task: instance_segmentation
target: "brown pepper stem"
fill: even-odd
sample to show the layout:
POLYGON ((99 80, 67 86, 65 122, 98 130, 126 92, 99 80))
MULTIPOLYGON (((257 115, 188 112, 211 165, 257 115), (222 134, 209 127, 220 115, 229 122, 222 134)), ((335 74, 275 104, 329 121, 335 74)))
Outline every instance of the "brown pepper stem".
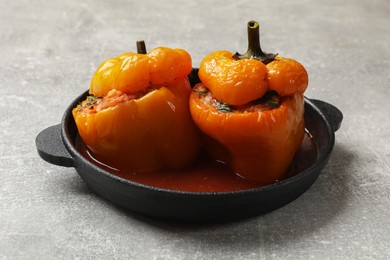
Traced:
POLYGON ((256 59, 266 64, 274 60, 277 54, 267 53, 263 52, 260 45, 259 23, 255 21, 249 21, 247 25, 248 39, 248 49, 246 53, 242 54, 236 53, 233 57, 237 59, 249 59, 251 58, 256 59))
POLYGON ((136 43, 137 49, 137 53, 140 54, 147 54, 145 42, 142 39, 141 41, 137 41, 136 43))

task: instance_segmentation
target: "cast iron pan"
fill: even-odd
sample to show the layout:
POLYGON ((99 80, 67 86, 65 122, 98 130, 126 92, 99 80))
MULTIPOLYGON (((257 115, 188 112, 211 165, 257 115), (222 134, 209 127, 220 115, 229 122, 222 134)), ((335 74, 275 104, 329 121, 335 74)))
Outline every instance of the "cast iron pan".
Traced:
MULTIPOLYGON (((313 136, 318 149, 318 159, 307 169, 294 176, 270 185, 252 189, 227 192, 191 192, 170 190, 149 186, 124 179, 110 173, 84 158, 75 146, 75 140, 78 133, 71 111, 79 102, 85 99, 88 92, 84 92, 65 111, 61 124, 52 126, 42 131, 36 138, 36 144, 38 152, 42 159, 53 164, 68 167, 74 167, 83 180, 100 196, 117 205, 131 211, 154 217, 179 221, 202 222, 215 222, 228 221, 262 214, 279 208, 294 200, 302 194, 313 184, 328 161, 334 145, 335 139, 334 132, 339 129, 343 116, 337 108, 323 101, 305 98, 305 121, 306 127, 313 136)), ((196 68, 190 76, 191 83, 194 84, 199 81, 196 68)))

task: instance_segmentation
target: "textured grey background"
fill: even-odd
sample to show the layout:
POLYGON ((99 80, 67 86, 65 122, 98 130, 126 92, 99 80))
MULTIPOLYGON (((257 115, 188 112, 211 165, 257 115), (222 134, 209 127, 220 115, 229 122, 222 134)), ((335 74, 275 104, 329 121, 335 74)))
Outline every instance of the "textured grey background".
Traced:
POLYGON ((309 259, 390 259, 390 85, 390 2, 386 0, 276 1, 145 1, 21 1, 0 1, 0 259, 309 259), (36 135, 46 127, 59 123, 64 110, 75 97, 88 88, 90 79, 98 64, 108 58, 135 49, 135 40, 144 39, 149 49, 161 45, 184 48, 192 54, 194 66, 198 65, 203 56, 216 49, 242 51, 246 49, 246 22, 252 18, 262 23, 262 42, 264 50, 295 58, 305 65, 310 75, 310 87, 305 95, 332 103, 342 110, 345 117, 342 127, 336 134, 336 145, 330 161, 314 185, 301 197, 287 206, 266 215, 237 222, 217 225, 189 225, 165 222, 136 215, 122 210, 97 197, 78 176, 74 169, 54 166, 41 160, 37 154, 34 142, 36 135))

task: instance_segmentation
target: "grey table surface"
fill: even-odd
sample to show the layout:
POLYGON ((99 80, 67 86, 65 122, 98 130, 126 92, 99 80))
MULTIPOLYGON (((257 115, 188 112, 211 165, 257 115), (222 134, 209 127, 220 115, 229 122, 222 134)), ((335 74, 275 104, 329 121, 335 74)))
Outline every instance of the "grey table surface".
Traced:
POLYGON ((0 0, 0 259, 309 259, 390 259, 390 54, 390 2, 386 0, 276 1, 135 1, 10 1, 0 0), (55 166, 41 160, 36 151, 35 138, 42 129, 59 123, 65 109, 74 98, 88 88, 90 79, 98 65, 104 60, 135 49, 135 40, 144 39, 150 49, 159 46, 181 47, 191 53, 195 68, 206 54, 219 49, 243 52, 246 48, 246 22, 252 19, 260 21, 262 28, 262 42, 264 50, 295 58, 305 65, 311 78, 306 96, 326 101, 338 107, 344 114, 343 126, 336 134, 336 144, 330 160, 313 186, 297 200, 269 214, 229 223, 196 225, 168 222, 141 216, 116 207, 97 196, 81 179, 74 169, 55 166))

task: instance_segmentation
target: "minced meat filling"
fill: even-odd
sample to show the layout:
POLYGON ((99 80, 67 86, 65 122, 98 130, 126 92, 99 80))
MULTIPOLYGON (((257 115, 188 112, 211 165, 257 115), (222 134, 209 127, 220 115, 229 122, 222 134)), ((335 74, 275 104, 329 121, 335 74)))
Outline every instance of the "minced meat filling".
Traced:
POLYGON ((268 92, 262 97, 247 104, 240 106, 233 106, 215 99, 207 88, 202 85, 198 85, 194 90, 199 96, 199 99, 213 107, 220 112, 226 113, 235 112, 245 112, 262 111, 274 109, 279 107, 281 103, 282 98, 277 92, 273 91, 268 92))
POLYGON ((113 89, 108 92, 106 96, 100 97, 96 97, 92 95, 87 96, 86 100, 82 101, 79 106, 78 110, 85 113, 90 114, 96 113, 110 107, 113 107, 117 105, 134 99, 138 99, 142 97, 156 88, 149 88, 145 91, 140 92, 133 94, 127 94, 117 90, 113 89))

